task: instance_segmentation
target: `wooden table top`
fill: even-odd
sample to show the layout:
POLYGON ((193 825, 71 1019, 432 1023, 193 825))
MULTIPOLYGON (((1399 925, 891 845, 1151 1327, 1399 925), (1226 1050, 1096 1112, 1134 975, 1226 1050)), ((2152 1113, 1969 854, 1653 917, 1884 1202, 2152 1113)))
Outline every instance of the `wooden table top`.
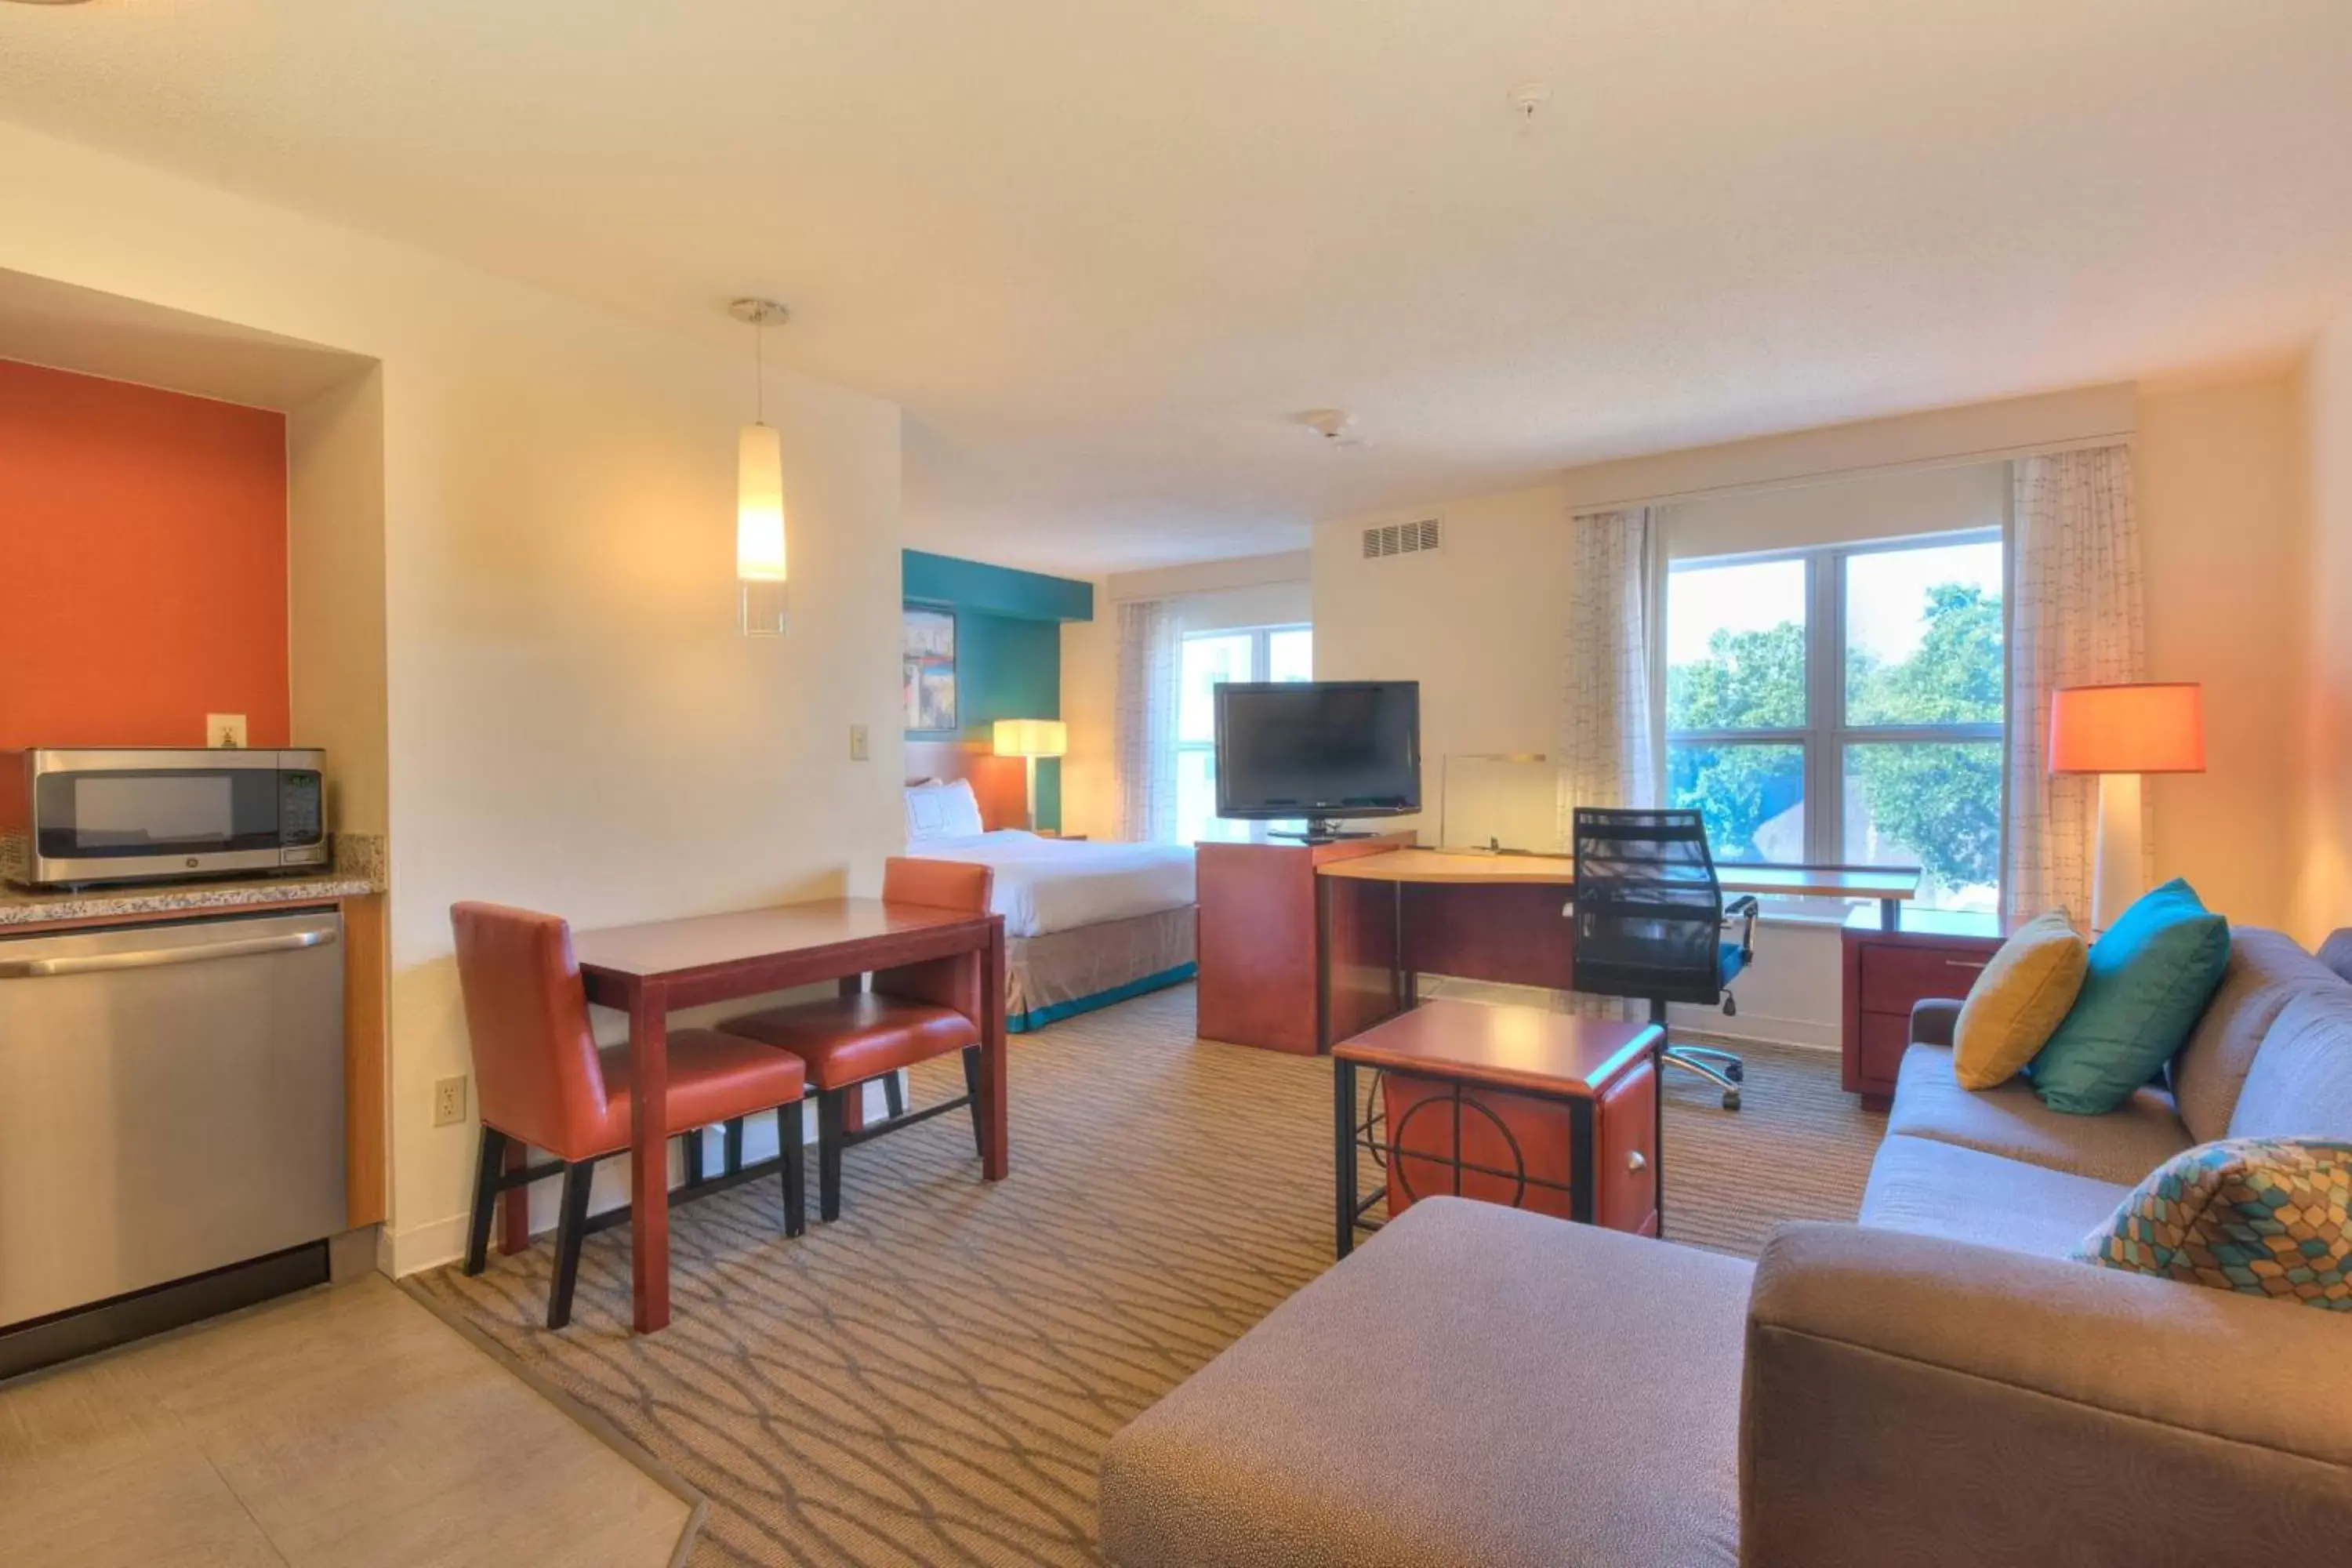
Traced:
POLYGON ((1556 1093, 1588 1093, 1652 1048, 1660 1032, 1655 1025, 1578 1016, 1530 1006, 1437 999, 1409 1010, 1334 1047, 1335 1058, 1378 1068, 1446 1077, 1482 1086, 1556 1093))
MULTIPOLYGON (((1426 848, 1403 848, 1318 864, 1319 876, 1367 881, 1457 884, 1529 884, 1572 887, 1576 862, 1570 857, 1463 854, 1426 848)), ((1921 874, 1917 868, 1771 866, 1717 863, 1716 870, 1724 893, 1906 901, 1916 897, 1921 874)))
POLYGON ((992 917, 910 904, 891 904, 877 899, 835 898, 751 910, 585 931, 574 934, 574 953, 580 967, 606 974, 647 979, 678 975, 794 952, 809 952, 904 934, 985 922, 992 917))

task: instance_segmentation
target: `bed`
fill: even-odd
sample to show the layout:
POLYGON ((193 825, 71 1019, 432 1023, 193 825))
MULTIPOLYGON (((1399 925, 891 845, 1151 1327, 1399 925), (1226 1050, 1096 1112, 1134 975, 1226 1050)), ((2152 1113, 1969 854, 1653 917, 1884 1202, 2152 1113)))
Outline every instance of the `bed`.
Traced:
POLYGON ((1194 975, 1195 858, 1190 846, 1087 842, 987 826, 969 780, 924 781, 907 787, 908 855, 990 865, 995 873, 992 908, 1005 918, 1007 943, 1007 1029, 1019 1033, 1189 980, 1194 975))

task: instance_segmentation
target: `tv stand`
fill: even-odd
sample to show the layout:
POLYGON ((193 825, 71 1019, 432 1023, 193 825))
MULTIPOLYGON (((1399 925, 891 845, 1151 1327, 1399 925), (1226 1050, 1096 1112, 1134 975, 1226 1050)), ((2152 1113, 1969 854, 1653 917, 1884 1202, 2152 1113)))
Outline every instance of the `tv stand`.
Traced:
POLYGON ((1336 820, 1309 818, 1304 831, 1268 831, 1267 838, 1295 841, 1309 846, 1318 846, 1341 841, 1368 839, 1378 836, 1371 832, 1341 829, 1336 820))

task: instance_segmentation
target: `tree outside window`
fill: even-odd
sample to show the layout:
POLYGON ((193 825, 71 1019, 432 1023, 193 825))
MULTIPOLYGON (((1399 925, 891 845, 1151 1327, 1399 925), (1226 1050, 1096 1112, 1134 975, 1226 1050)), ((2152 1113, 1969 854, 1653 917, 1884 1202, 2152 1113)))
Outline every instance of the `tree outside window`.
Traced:
POLYGON ((2004 701, 2002 548, 1997 533, 1804 552, 1766 559, 1682 563, 1671 574, 1667 606, 1668 801, 1702 811, 1719 860, 1920 865, 1923 906, 1988 910, 1997 906, 2001 825, 2001 727, 2004 701))

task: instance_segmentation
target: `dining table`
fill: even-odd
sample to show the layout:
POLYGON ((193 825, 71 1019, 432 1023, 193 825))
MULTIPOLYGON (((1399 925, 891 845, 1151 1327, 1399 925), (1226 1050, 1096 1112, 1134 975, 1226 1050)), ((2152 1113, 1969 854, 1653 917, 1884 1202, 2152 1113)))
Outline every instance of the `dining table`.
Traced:
POLYGON ((667 1097, 668 1016, 674 1010, 751 998, 829 980, 851 990, 873 972, 926 961, 959 958, 980 966, 982 1001, 979 1101, 983 1179, 1001 1181, 1008 1172, 1004 947, 1003 917, 865 898, 839 897, 585 931, 574 934, 574 952, 587 1001, 627 1015, 632 1076, 631 1214, 633 1323, 637 1332, 655 1332, 670 1321, 667 1097))

